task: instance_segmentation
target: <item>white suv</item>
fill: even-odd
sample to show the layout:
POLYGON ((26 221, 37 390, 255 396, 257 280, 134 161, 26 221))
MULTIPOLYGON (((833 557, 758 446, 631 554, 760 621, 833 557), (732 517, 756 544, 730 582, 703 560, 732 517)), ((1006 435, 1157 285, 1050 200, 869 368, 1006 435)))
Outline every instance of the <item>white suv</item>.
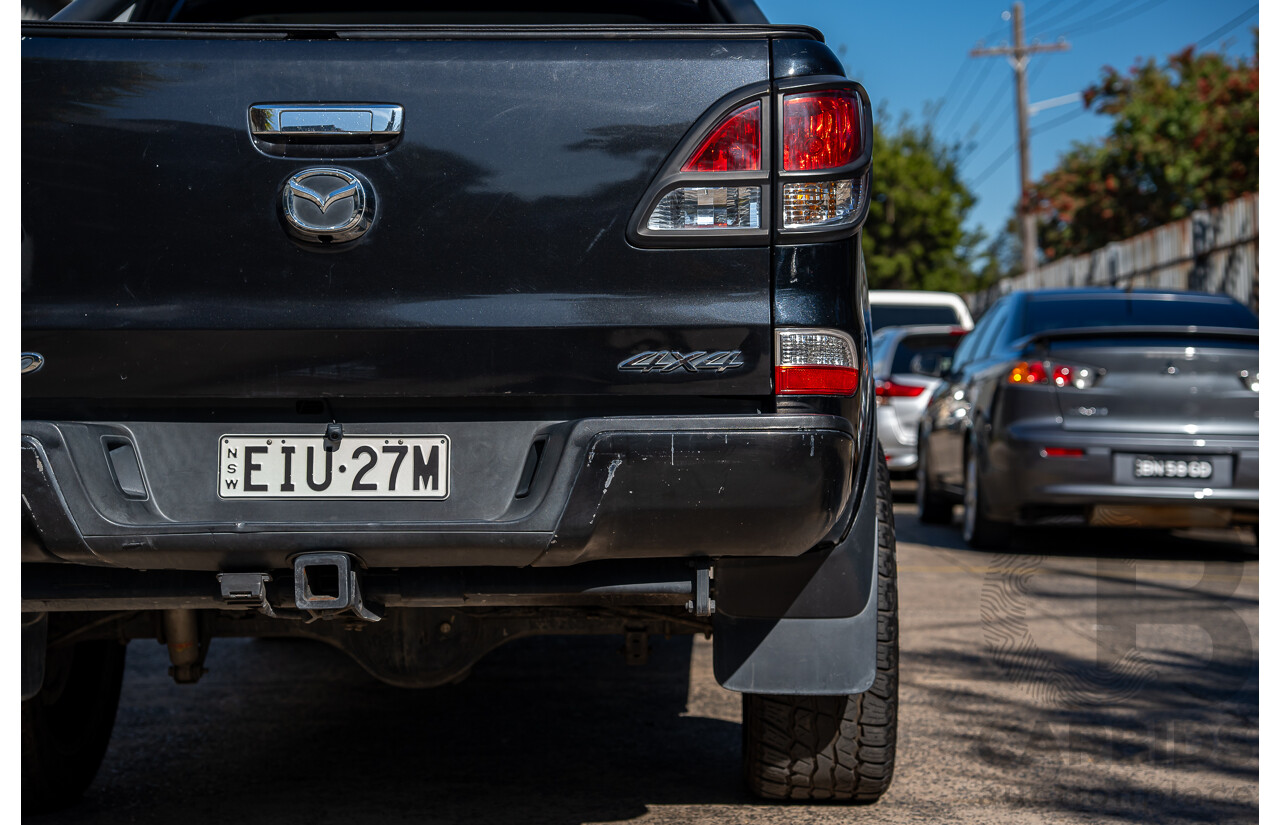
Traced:
POLYGON ((869 290, 873 331, 890 326, 941 325, 959 327, 965 330, 973 329, 973 319, 964 301, 957 294, 942 292, 899 290, 869 290))

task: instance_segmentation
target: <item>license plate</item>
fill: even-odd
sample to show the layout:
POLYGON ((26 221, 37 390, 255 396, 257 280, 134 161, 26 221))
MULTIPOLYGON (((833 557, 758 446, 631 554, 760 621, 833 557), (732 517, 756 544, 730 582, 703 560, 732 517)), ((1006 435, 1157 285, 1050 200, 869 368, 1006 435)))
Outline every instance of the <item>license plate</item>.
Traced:
POLYGON ((218 491, 220 498, 399 498, 446 499, 449 494, 450 464, 450 441, 446 435, 416 436, 390 435, 343 437, 332 451, 325 449, 326 441, 323 437, 223 435, 219 439, 219 468, 218 491))
POLYGON ((1207 480, 1213 477, 1213 464, 1210 460, 1169 457, 1136 456, 1133 460, 1133 474, 1136 479, 1192 479, 1207 480))

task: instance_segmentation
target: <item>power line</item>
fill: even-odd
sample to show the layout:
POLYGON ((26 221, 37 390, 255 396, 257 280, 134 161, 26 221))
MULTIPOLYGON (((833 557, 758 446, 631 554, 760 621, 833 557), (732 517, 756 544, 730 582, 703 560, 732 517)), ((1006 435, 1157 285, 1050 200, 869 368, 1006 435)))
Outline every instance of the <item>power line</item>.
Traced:
POLYGON ((1254 13, 1259 10, 1259 4, 1256 3, 1247 10, 1200 40, 1195 43, 1198 48, 1206 45, 1221 35, 1233 30, 1241 23, 1253 16, 1254 13))
MULTIPOLYGON (((976 146, 985 146, 988 142, 1006 123, 1012 111, 1011 109, 1006 109, 992 121, 986 132, 975 142, 976 146)), ((1028 85, 1030 86, 1049 64, 1042 62, 1033 67, 1028 75, 1028 85)), ((974 148, 957 162, 962 166, 977 153, 974 148)))
POLYGON ((1050 11, 1054 8, 1062 4, 1066 0, 1049 0, 1051 1, 1044 6, 1039 8, 1037 11, 1042 15, 1050 11))
POLYGON ((970 185, 971 189, 976 189, 993 173, 1003 165, 1014 153, 1018 146, 1017 141, 1008 146, 1004 152, 984 170, 977 177, 970 185))
MULTIPOLYGON (((970 188, 975 189, 979 186, 992 174, 1000 168, 1014 153, 1018 145, 1016 141, 1008 146, 1001 154, 970 183, 970 188)), ((1090 110, 1083 108, 1070 112, 1032 130, 1031 135, 1037 135, 1049 131, 1084 114, 1090 110)))
POLYGON ((1032 28, 1042 31, 1049 27, 1056 26, 1076 12, 1096 2, 1096 0, 1083 0, 1066 11, 1048 20, 1040 21, 1030 21, 1038 24, 1032 28))
MULTIPOLYGON (((974 49, 969 53, 973 57, 1007 57, 1013 66, 1016 92, 1016 109, 1018 117, 1018 137, 1020 197, 1017 208, 1023 243, 1023 266, 1025 273, 1036 270, 1036 236, 1035 217, 1027 208, 1026 198, 1030 185, 1030 144, 1027 81, 1027 65, 1031 57, 1046 52, 1069 50, 1070 46, 1063 40, 1051 44, 1025 43, 1024 6, 1021 0, 1013 2, 1011 18, 1013 33, 1013 45, 999 48, 974 49)), ((982 179, 989 173, 983 172, 982 179)))
POLYGON ((1068 113, 1036 128, 1032 129, 1031 134, 1038 135, 1053 129, 1090 111, 1082 107, 1081 108, 1068 113))
POLYGON ((1103 15, 1097 15, 1077 22, 1074 27, 1068 29, 1062 34, 1078 36, 1090 34, 1141 14, 1167 1, 1168 0, 1151 0, 1142 5, 1123 10, 1110 17, 1104 16, 1116 10, 1113 8, 1107 10, 1103 15))
POLYGON ((935 122, 942 112, 953 98, 953 94, 959 86, 961 78, 966 76, 969 70, 973 68, 973 64, 966 59, 960 70, 954 73, 951 82, 943 96, 938 107, 934 112, 932 116, 935 122))
POLYGON ((989 75, 994 64, 988 61, 982 68, 974 82, 970 87, 964 98, 962 103, 957 112, 951 119, 947 127, 940 132, 944 134, 953 132, 956 125, 963 117, 963 113, 967 111, 972 98, 985 79, 989 75))
POLYGON ((987 122, 989 117, 994 109, 1000 102, 1003 96, 1007 94, 1007 89, 997 85, 997 87, 980 114, 973 122, 968 129, 968 134, 971 134, 979 128, 980 124, 987 122))

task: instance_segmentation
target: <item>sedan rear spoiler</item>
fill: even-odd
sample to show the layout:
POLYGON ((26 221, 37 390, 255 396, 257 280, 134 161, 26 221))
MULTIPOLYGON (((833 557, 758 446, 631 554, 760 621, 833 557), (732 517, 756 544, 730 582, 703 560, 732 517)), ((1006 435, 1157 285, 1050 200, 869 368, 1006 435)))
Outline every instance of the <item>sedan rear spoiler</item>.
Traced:
POLYGON ((1259 337, 1259 330, 1235 327, 1204 327, 1193 325, 1134 325, 1130 326, 1102 326, 1067 328, 1042 331, 1022 338, 1017 344, 1023 346, 1046 343, 1050 341, 1098 338, 1147 337, 1185 337, 1256 341, 1259 337))

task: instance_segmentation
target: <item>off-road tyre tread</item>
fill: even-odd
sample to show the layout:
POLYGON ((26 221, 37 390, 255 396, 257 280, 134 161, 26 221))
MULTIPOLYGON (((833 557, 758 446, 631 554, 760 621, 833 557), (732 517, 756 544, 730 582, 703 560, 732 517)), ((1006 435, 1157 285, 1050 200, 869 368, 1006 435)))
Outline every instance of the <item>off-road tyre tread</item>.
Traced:
POLYGON ((802 801, 821 800, 865 804, 877 801, 892 783, 896 753, 898 686, 898 626, 895 539, 889 474, 882 450, 877 450, 876 497, 878 524, 877 660, 875 681, 868 691, 852 696, 794 696, 743 694, 744 773, 751 793, 769 800, 802 801))
POLYGON ((95 777, 107 748, 117 711, 124 668, 125 646, 115 641, 84 641, 74 645, 65 686, 55 700, 47 689, 22 703, 22 807, 25 813, 39 813, 67 807, 78 801, 95 777))

